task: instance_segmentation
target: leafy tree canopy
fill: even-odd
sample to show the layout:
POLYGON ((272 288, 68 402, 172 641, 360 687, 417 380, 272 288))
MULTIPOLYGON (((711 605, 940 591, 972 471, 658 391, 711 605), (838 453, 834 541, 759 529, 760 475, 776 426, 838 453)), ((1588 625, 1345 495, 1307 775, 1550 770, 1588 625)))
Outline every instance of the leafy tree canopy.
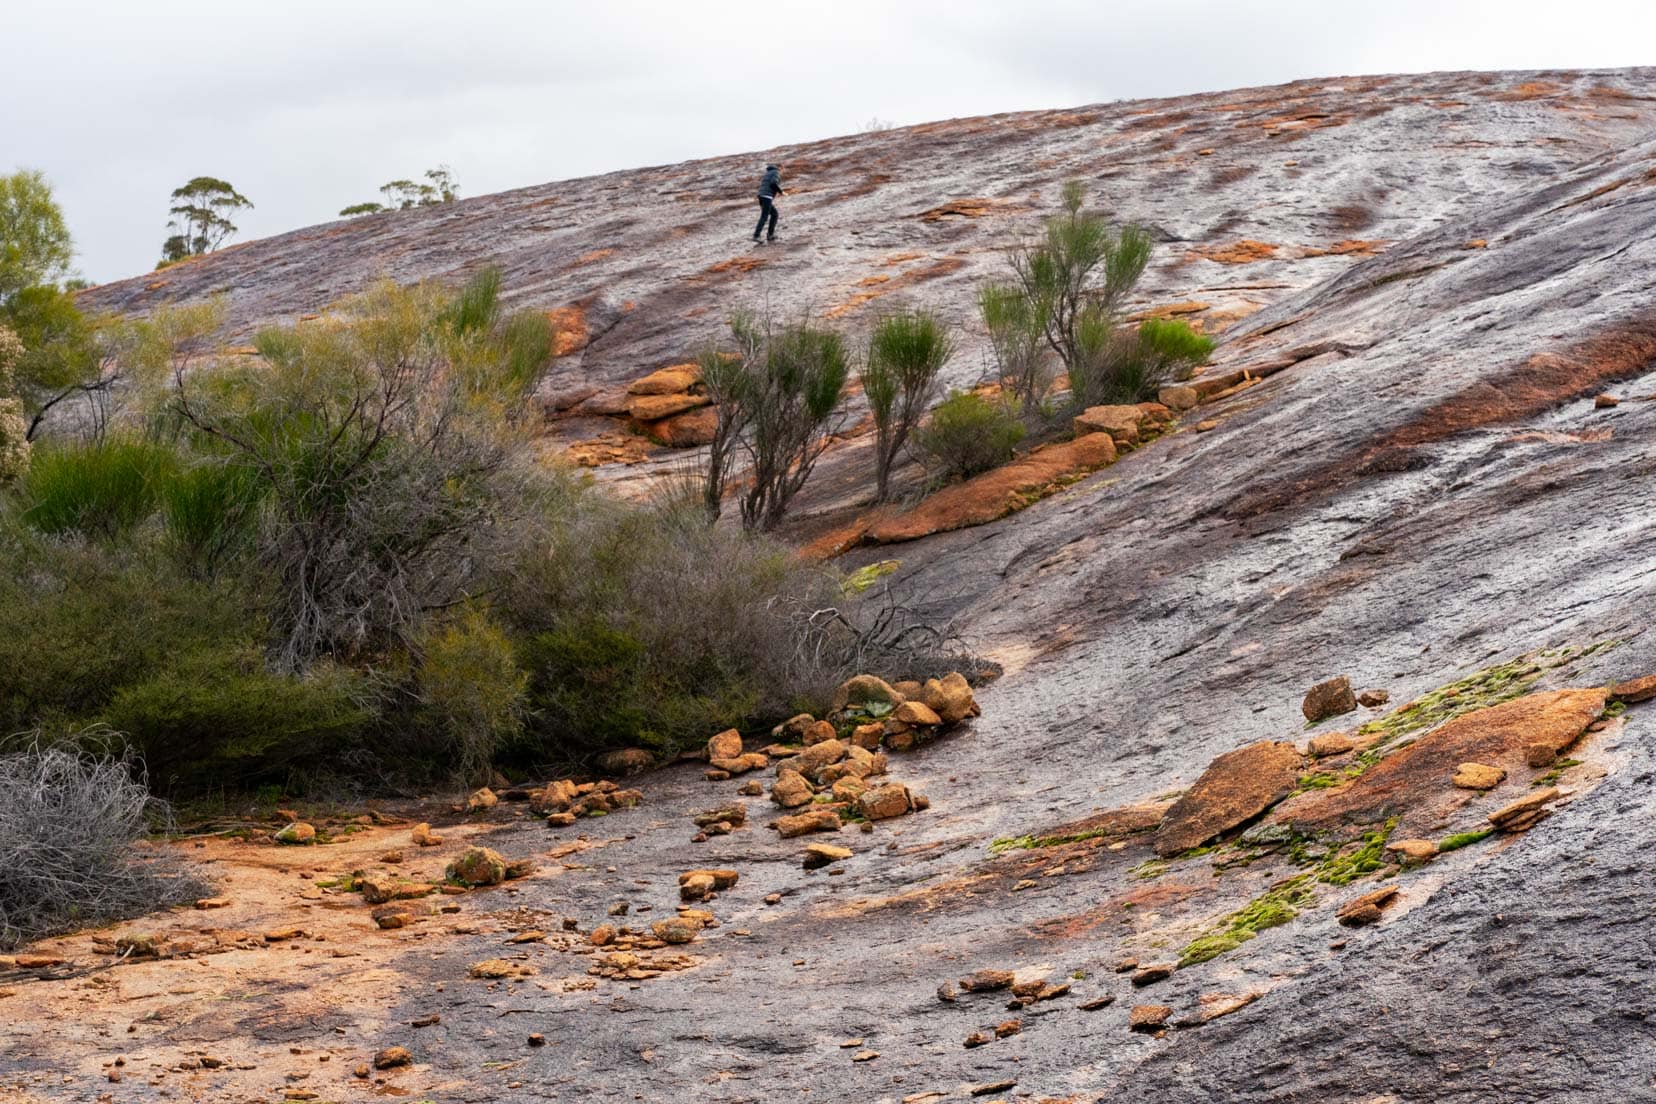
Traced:
POLYGON ((71 237, 60 209, 53 198, 51 186, 42 173, 34 170, 20 170, 9 175, 0 175, 0 304, 8 303, 17 293, 26 288, 55 283, 67 275, 73 251, 71 237))

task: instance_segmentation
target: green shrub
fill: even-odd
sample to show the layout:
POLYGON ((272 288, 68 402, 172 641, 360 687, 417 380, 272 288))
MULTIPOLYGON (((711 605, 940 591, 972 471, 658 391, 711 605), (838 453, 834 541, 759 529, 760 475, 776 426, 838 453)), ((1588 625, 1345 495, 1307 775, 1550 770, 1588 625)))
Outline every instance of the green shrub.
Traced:
POLYGON ((246 786, 297 764, 326 759, 338 762, 347 750, 361 744, 376 715, 367 700, 361 675, 322 663, 300 677, 268 671, 257 650, 201 650, 182 657, 150 677, 119 688, 102 714, 104 721, 125 735, 133 751, 143 760, 157 789, 180 792, 211 786, 246 786))
POLYGON ((95 718, 119 686, 155 674, 175 656, 208 647, 253 645, 259 640, 259 624, 248 616, 248 594, 232 580, 202 581, 176 573, 166 558, 137 549, 113 549, 72 540, 48 540, 15 525, 0 526, 0 735, 70 718, 95 718))
POLYGON ((917 448, 927 460, 947 478, 965 479, 1010 461, 1025 432, 1016 404, 1008 401, 992 401, 972 392, 952 391, 948 397, 933 410, 930 419, 915 435, 917 448))
POLYGON ((522 640, 519 656, 530 676, 531 718, 523 752, 547 759, 570 758, 639 743, 667 752, 705 740, 714 731, 782 710, 813 678, 801 656, 799 611, 834 606, 839 599, 834 579, 798 562, 785 548, 766 539, 708 525, 700 502, 691 499, 644 508, 616 502, 594 491, 570 490, 568 498, 549 504, 535 551, 520 557, 521 567, 497 607, 522 640))
POLYGON ((201 575, 213 575, 239 554, 251 550, 258 506, 266 490, 256 470, 243 464, 208 460, 186 466, 159 482, 157 492, 165 531, 173 553, 186 569, 201 575))
POLYGON ((45 534, 77 533, 105 540, 121 539, 156 511, 162 482, 176 470, 177 456, 167 447, 135 439, 114 438, 100 443, 40 445, 33 450, 30 469, 21 486, 22 520, 45 534))
POLYGON ((1070 379, 1075 407, 1082 408, 1105 404, 1130 404, 1154 399, 1161 387, 1176 379, 1184 379, 1210 356, 1216 343, 1181 321, 1148 319, 1134 331, 1097 332, 1083 328, 1083 357, 1070 379))
POLYGON ((528 679, 518 664, 512 642, 481 608, 467 607, 453 620, 429 633, 423 642, 423 654, 417 676, 421 721, 455 774, 468 781, 485 776, 497 751, 522 733, 528 679))

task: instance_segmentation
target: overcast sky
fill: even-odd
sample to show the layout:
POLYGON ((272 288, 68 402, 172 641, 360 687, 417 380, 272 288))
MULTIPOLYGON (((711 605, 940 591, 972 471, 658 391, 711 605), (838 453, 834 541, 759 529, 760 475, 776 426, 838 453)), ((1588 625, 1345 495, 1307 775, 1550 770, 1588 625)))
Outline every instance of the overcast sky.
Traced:
POLYGON ((1656 63, 1656 4, 1649 0, 1389 0, 1385 3, 1302 0, 818 0, 809 3, 693 0, 280 0, 6 0, 0 43, 0 172, 37 167, 50 177, 74 234, 80 273, 99 282, 145 271, 158 259, 172 189, 195 174, 225 177, 257 205, 238 219, 241 241, 332 219, 348 203, 376 199, 379 184, 446 162, 467 196, 617 169, 750 150, 857 131, 873 117, 898 123, 1275 83, 1303 77, 1458 69, 1605 67, 1656 63))

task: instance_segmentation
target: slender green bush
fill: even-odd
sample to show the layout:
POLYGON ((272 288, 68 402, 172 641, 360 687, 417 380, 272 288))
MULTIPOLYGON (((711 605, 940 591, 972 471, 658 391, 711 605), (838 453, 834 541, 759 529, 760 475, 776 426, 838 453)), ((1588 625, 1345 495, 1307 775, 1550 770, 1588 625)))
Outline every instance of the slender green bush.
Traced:
POLYGON ((1012 284, 990 283, 980 288, 978 299, 979 314, 989 338, 991 351, 1002 391, 1018 400, 1026 414, 1037 410, 1054 380, 1043 322, 1036 305, 1020 287, 1012 284))
POLYGON ((181 564, 192 573, 209 576, 215 574, 252 548, 259 504, 266 490, 257 470, 242 463, 206 459, 184 467, 159 482, 157 490, 160 510, 169 544, 181 564))
POLYGON ((990 400, 974 393, 955 390, 934 409, 929 420, 916 434, 916 446, 927 462, 945 478, 965 479, 1008 462, 1026 433, 1015 402, 990 400))
POLYGON ((888 499, 890 471, 896 459, 935 396, 940 372, 954 352, 953 342, 943 322, 934 314, 916 311, 885 316, 876 323, 870 336, 861 382, 876 424, 876 502, 888 499))
POLYGON ((76 533, 108 541, 119 540, 152 515, 158 506, 161 483, 176 471, 177 455, 165 446, 134 439, 115 438, 97 444, 55 443, 34 448, 30 468, 21 488, 23 521, 44 534, 76 533))

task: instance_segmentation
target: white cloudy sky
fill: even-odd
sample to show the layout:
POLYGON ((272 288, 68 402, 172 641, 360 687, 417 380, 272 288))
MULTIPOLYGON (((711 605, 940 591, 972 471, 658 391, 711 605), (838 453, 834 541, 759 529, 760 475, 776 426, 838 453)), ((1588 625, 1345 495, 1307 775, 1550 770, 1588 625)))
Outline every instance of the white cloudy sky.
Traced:
POLYGON ((375 198, 379 184, 447 162, 467 196, 614 169, 741 151, 855 131, 874 116, 897 123, 1273 83, 1303 77, 1448 69, 1591 67, 1656 64, 1656 4, 1648 0, 1386 0, 811 0, 585 0, 5 0, 0 17, 0 173, 27 166, 47 172, 72 225, 82 274, 103 281, 149 269, 160 252, 170 189, 197 174, 226 177, 257 204, 239 220, 245 239, 327 220, 348 203, 375 198))

